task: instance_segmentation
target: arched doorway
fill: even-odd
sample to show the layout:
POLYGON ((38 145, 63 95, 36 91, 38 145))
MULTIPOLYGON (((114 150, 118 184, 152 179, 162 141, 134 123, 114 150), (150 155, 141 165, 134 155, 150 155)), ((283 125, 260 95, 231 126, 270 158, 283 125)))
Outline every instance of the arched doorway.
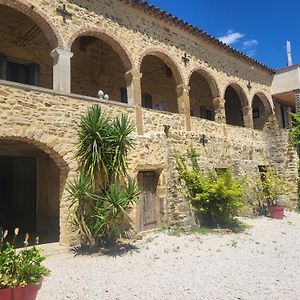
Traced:
POLYGON ((253 123, 254 129, 262 130, 266 124, 268 120, 268 119, 272 113, 272 109, 268 100, 266 96, 262 94, 258 93, 260 94, 256 94, 253 98, 252 105, 252 109, 253 123))
POLYGON ((52 89, 53 66, 53 62, 50 54, 52 47, 46 36, 38 25, 30 18, 24 14, 10 7, 0 4, 0 79, 25 84, 40 86, 46 88, 52 89))
POLYGON ((74 93, 94 97, 98 97, 99 90, 102 90, 104 93, 109 95, 109 100, 119 102, 128 103, 126 73, 132 67, 125 52, 118 43, 105 34, 96 34, 82 35, 76 38, 72 45, 73 57, 71 61, 71 92, 74 93))
POLYGON ((30 143, 23 141, 11 139, 0 139, 0 227, 7 229, 11 232, 17 227, 24 233, 26 232, 38 234, 42 242, 48 242, 59 241, 59 219, 61 186, 65 180, 62 170, 51 157, 38 147, 30 143))
POLYGON ((229 85, 226 90, 225 93, 225 107, 226 123, 230 125, 240 126, 244 127, 245 126, 245 122, 244 118, 243 109, 246 105, 246 100, 244 95, 240 87, 236 85, 229 85))
POLYGON ((213 103, 214 98, 218 97, 218 90, 215 82, 205 71, 200 70, 192 73, 189 83, 190 89, 190 104, 191 116, 193 116, 209 120, 215 120, 215 109, 213 103))
POLYGON ((178 78, 178 74, 174 68, 170 64, 166 62, 161 58, 155 55, 149 54, 144 57, 142 61, 140 71, 142 74, 141 84, 142 100, 142 107, 175 113, 178 113, 177 87, 180 83, 178 78))

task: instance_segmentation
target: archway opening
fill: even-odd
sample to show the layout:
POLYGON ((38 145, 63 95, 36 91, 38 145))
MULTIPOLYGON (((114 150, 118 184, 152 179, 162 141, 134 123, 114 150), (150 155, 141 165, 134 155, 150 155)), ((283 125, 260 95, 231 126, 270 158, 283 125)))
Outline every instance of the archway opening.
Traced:
POLYGON ((262 130, 266 124, 272 112, 270 104, 268 103, 268 99, 263 97, 264 96, 256 95, 253 98, 252 104, 252 108, 253 122, 254 129, 262 130))
POLYGON ((26 15, 12 8, 0 4, 0 79, 25 84, 40 86, 46 88, 52 89, 53 67, 53 62, 51 56, 50 57, 51 46, 49 42, 39 26, 26 15))
POLYGON ((230 125, 240 126, 244 127, 245 126, 244 122, 243 107, 243 100, 235 88, 230 85, 230 86, 227 87, 225 94, 225 105, 226 123, 230 125))
POLYGON ((94 36, 79 36, 74 42, 72 46, 73 57, 71 63, 71 89, 72 93, 94 97, 98 97, 98 92, 101 90, 109 96, 109 100, 126 103, 128 102, 127 89, 127 84, 125 75, 128 70, 125 66, 124 63, 119 54, 110 43, 109 39, 105 40, 94 36))
POLYGON ((175 75, 170 66, 166 63, 160 58, 156 56, 152 55, 146 55, 143 60, 141 66, 142 79, 141 80, 142 102, 142 107, 153 109, 175 113, 178 113, 177 90, 176 90, 178 83, 176 82, 175 75))
POLYGON ((59 219, 61 171, 51 157, 39 148, 31 144, 22 141, 10 140, 0 140, 0 227, 13 232, 14 228, 18 227, 22 233, 31 233, 39 235, 41 243, 59 241, 59 219))
POLYGON ((190 102, 191 116, 193 116, 209 120, 215 120, 215 113, 213 104, 213 100, 214 96, 210 84, 214 84, 208 80, 208 78, 199 72, 195 71, 192 75, 189 82, 190 90, 190 102))

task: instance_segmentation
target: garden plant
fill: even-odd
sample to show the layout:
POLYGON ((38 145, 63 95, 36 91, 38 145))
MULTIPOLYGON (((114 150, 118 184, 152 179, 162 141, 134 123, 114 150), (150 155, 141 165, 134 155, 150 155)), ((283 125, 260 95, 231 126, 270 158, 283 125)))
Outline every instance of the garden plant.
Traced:
POLYGON ((244 193, 244 181, 235 178, 230 170, 227 170, 218 174, 214 171, 211 171, 205 174, 201 171, 196 151, 193 148, 188 151, 186 155, 176 154, 177 169, 183 189, 183 194, 192 207, 196 209, 197 213, 203 221, 203 225, 208 226, 230 226, 237 224, 235 218, 243 207, 244 203, 243 195, 244 193))
POLYGON ((76 156, 78 160, 80 170, 80 174, 76 180, 69 185, 69 191, 71 203, 71 223, 80 235, 82 244, 94 246, 97 245, 110 245, 115 243, 120 233, 120 227, 124 219, 128 215, 127 211, 139 198, 139 189, 136 181, 127 175, 127 158, 128 152, 134 145, 134 141, 131 135, 134 129, 127 115, 122 114, 120 117, 116 117, 112 119, 104 114, 98 106, 93 106, 86 114, 82 116, 78 129, 78 146, 76 156))

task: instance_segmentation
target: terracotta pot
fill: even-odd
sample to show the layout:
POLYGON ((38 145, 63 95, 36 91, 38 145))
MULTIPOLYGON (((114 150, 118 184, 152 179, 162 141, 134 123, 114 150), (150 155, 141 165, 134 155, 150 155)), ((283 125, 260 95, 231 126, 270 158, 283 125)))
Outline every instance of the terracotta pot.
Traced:
POLYGON ((268 206, 268 210, 271 218, 278 219, 283 219, 284 215, 284 211, 285 207, 283 206, 268 206))
POLYGON ((3 300, 11 300, 11 289, 0 289, 0 299, 3 300))
POLYGON ((37 294, 42 285, 42 278, 39 283, 35 284, 29 284, 24 287, 17 287, 19 288, 10 289, 0 290, 0 299, 3 300, 35 300, 37 296, 37 294))

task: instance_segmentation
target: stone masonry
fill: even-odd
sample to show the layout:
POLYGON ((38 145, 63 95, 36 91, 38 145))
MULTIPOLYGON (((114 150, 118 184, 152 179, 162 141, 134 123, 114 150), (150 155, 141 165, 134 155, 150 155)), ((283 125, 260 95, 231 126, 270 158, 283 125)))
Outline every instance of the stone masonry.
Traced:
MULTIPOLYGON (((38 58, 20 55, 27 47, 4 48, 0 47, 0 53, 28 60, 42 60, 41 75, 41 88, 0 79, 0 148, 2 140, 19 141, 33 145, 44 152, 53 160, 60 170, 59 198, 60 202, 60 241, 67 245, 73 237, 67 222, 68 215, 67 184, 77 176, 77 163, 74 157, 77 142, 76 129, 81 116, 91 106, 97 104, 108 115, 115 116, 125 112, 136 126, 136 146, 129 156, 130 174, 136 177, 139 171, 154 171, 160 175, 156 195, 159 202, 159 222, 171 225, 187 225, 191 220, 189 207, 177 190, 172 154, 176 151, 185 152, 188 147, 194 146, 199 154, 203 168, 232 168, 240 175, 259 175, 258 166, 272 166, 278 170, 285 180, 293 184, 287 199, 292 207, 297 199, 297 156, 290 143, 287 130, 278 130, 270 86, 273 70, 239 53, 207 36, 188 29, 144 4, 127 0, 64 0, 60 1, 26 0, 0 0, 1 23, 6 13, 18 12, 30 24, 35 24, 42 30, 37 39, 43 41, 41 47, 34 50, 38 58), (228 86, 233 87, 239 97, 244 126, 235 126, 226 124, 225 110, 226 102, 225 96, 228 86), (143 68, 147 69, 146 57, 156 56, 165 64, 156 63, 159 69, 165 65, 172 71, 164 80, 147 79, 143 68), (168 112, 142 107, 142 94, 154 90, 153 105, 164 99, 168 112), (252 118, 252 102, 255 97, 260 97, 265 126, 252 118), (214 114, 214 122, 201 118, 196 106, 200 99, 214 114), (105 51, 107 65, 93 66, 92 57, 102 62, 96 46, 98 40, 105 51), (112 101, 102 101, 97 98, 97 92, 105 83, 110 92, 112 101), (65 21, 56 9, 64 4, 73 16, 65 21), (127 89, 128 103, 121 103, 119 88, 127 89), (199 141, 199 137, 204 134, 208 142, 204 147, 199 141), (188 54, 189 62, 185 65, 182 60, 184 53, 188 54), (203 76, 198 87, 196 80, 197 73, 203 76), (265 130, 253 130, 256 123, 265 130), (80 36, 94 37, 97 41, 90 38, 77 40, 80 36), (79 57, 79 52, 93 44, 79 57), (164 125, 170 127, 167 135, 164 125), (109 85, 112 80, 117 86, 109 85), (39 56, 38 51, 47 54, 39 56), (246 87, 251 81, 251 89, 246 87), (106 74, 101 73, 104 67, 106 74)), ((139 232, 139 205, 131 210, 132 224, 135 231, 139 232)))

